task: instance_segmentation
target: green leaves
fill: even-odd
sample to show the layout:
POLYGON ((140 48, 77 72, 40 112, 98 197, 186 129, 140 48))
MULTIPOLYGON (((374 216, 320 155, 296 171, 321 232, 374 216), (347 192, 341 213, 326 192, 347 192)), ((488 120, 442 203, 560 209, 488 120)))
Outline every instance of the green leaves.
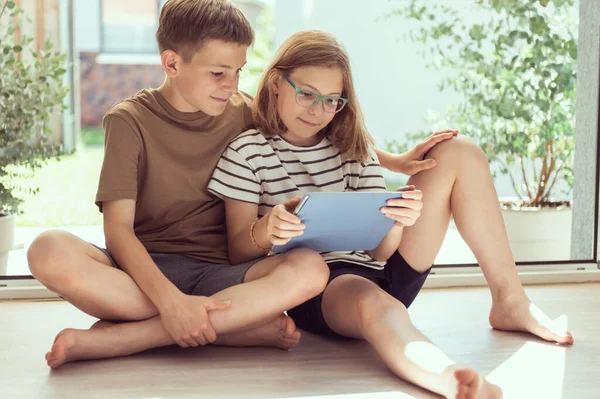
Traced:
POLYGON ((569 174, 573 163, 575 99, 577 60, 577 48, 574 0, 476 0, 477 7, 490 18, 473 24, 461 19, 461 14, 437 10, 426 0, 412 0, 410 4, 394 14, 420 22, 413 37, 423 44, 423 55, 434 55, 428 59, 445 77, 440 85, 440 91, 455 90, 465 101, 452 105, 448 112, 450 120, 444 125, 455 127, 476 140, 492 162, 497 163, 503 172, 510 174, 516 168, 529 168, 528 172, 512 178, 518 194, 526 182, 532 194, 529 200, 535 204, 548 199, 553 185, 547 183, 559 178, 569 182, 569 174), (438 49, 444 49, 443 57, 435 57, 438 49), (423 15, 434 15, 434 18, 422 18, 423 15), (455 45, 454 50, 450 50, 449 44, 455 45))
MULTIPOLYGON (((46 50, 42 54, 38 54, 35 48, 33 39, 24 34, 16 44, 14 34, 16 25, 12 25, 0 34, 0 68, 1 72, 0 77, 0 213, 18 212, 18 208, 21 202, 19 195, 36 193, 35 186, 25 191, 11 184, 14 177, 26 170, 32 172, 43 165, 46 160, 59 154, 60 147, 47 140, 51 131, 49 122, 51 117, 60 114, 64 108, 63 100, 68 92, 62 81, 67 65, 66 55, 53 50, 51 46, 45 45, 46 50)), ((14 2, 0 0, 0 11, 7 9, 13 10, 12 16, 20 16, 22 10, 14 7, 14 2)), ((13 18, 7 18, 10 24, 14 24, 13 18)))
POLYGON ((473 40, 477 42, 480 47, 481 45, 481 41, 487 37, 484 26, 482 25, 477 24, 472 26, 469 32, 469 37, 473 40))
POLYGON ((543 35, 549 32, 551 30, 550 29, 544 17, 540 15, 537 15, 529 19, 529 27, 532 33, 536 35, 543 35))

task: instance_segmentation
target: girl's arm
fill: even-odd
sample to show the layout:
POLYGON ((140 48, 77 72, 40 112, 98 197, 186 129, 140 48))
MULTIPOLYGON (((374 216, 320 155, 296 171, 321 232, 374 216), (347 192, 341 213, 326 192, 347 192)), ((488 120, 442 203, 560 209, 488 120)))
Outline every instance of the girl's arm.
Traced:
POLYGON ((402 198, 388 200, 387 205, 380 210, 388 217, 392 219, 396 222, 390 231, 375 249, 367 252, 375 261, 387 261, 398 248, 401 241, 404 228, 412 226, 420 216, 422 205, 422 192, 415 189, 415 186, 405 186, 398 189, 402 194, 402 198))
POLYGON ((401 241, 404 228, 404 226, 398 223, 395 223, 389 232, 375 249, 366 252, 374 261, 384 262, 388 260, 398 248, 401 241))
POLYGON ((258 205, 225 197, 226 218, 228 241, 228 253, 231 264, 238 264, 267 255, 273 245, 282 245, 288 242, 291 238, 302 234, 304 227, 299 218, 291 213, 301 199, 296 197, 276 206, 253 225, 258 211, 258 205))
POLYGON ((228 249, 229 259, 231 264, 238 264, 267 255, 271 247, 270 243, 266 238, 266 234, 261 234, 260 228, 264 221, 268 219, 269 213, 262 218, 254 227, 253 232, 256 242, 262 249, 253 244, 250 234, 250 228, 256 217, 259 205, 234 199, 225 198, 226 220, 227 227, 228 249))
MULTIPOLYGON (((382 170, 380 164, 384 162, 376 156, 376 150, 370 148, 369 157, 364 163, 355 164, 358 169, 355 173, 358 172, 359 178, 352 180, 354 191, 386 191, 386 185, 382 174, 382 170)), ((387 261, 397 249, 401 240, 404 226, 397 222, 376 248, 366 252, 371 258, 377 261, 387 261)))

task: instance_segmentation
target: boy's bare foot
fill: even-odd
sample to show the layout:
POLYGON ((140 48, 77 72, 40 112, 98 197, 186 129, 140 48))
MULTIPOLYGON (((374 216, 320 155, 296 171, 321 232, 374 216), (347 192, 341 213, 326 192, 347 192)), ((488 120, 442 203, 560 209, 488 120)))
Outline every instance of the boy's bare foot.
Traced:
MULTIPOLYGON (((83 334, 85 338, 86 330, 68 329, 63 329, 56 337, 50 352, 47 353, 45 357, 48 365, 52 368, 55 368, 67 362, 85 358, 85 355, 78 350, 77 345, 77 338, 83 334)), ((97 330, 112 326, 114 323, 103 320, 98 320, 86 331, 93 330, 97 330)))
MULTIPOLYGON (((124 356, 148 349, 148 346, 139 346, 134 339, 123 341, 117 332, 111 331, 112 323, 104 321, 97 321, 89 330, 67 329, 63 330, 57 335, 50 351, 46 355, 47 364, 52 368, 56 368, 68 362, 86 359, 98 359, 119 356, 124 356)), ((265 325, 250 331, 219 336, 216 344, 231 346, 270 346, 287 350, 296 346, 300 339, 300 334, 291 318, 283 314, 265 325)))
POLYGON ((507 331, 521 331, 528 332, 545 340, 567 345, 573 344, 574 340, 570 332, 560 328, 553 323, 551 319, 547 316, 523 294, 513 296, 493 302, 489 318, 490 325, 495 329, 507 331))
POLYGON ((294 348, 299 342, 301 334, 296 328, 294 321, 288 316, 282 314, 268 323, 253 330, 239 333, 223 335, 218 337, 216 344, 230 346, 258 346, 275 347, 286 350, 294 348))
POLYGON ((107 321, 103 320, 99 320, 93 324, 90 328, 90 330, 95 329, 104 328, 113 325, 114 323, 107 321))
POLYGON ((77 360, 75 351, 71 350, 76 346, 76 336, 78 332, 84 330, 68 329, 63 329, 56 337, 50 351, 45 356, 48 366, 55 368, 69 361, 77 360))
POLYGON ((498 387, 480 376, 475 370, 461 366, 456 365, 449 368, 447 372, 449 379, 449 391, 445 396, 449 399, 497 399, 502 398, 502 390, 498 387))

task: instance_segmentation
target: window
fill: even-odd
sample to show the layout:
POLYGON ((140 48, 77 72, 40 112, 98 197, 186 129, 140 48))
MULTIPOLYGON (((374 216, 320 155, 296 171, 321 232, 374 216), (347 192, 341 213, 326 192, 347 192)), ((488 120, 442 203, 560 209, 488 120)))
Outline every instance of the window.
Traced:
POLYGON ((121 0, 101 0, 101 21, 100 25, 101 49, 102 53, 126 53, 145 54, 158 52, 155 38, 160 10, 167 0, 141 0, 125 2, 121 0))

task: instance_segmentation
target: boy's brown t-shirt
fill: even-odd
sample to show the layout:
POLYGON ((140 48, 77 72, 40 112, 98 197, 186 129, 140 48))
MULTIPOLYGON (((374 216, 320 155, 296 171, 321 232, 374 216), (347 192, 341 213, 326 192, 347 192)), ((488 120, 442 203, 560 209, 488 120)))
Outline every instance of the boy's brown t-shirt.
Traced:
POLYGON ((202 112, 184 113, 173 108, 157 90, 144 90, 112 107, 103 120, 105 135, 105 153, 96 200, 101 212, 103 201, 130 199, 136 200, 134 227, 135 234, 149 252, 175 253, 189 256, 204 261, 218 263, 228 263, 224 203, 209 193, 206 188, 219 158, 231 140, 252 125, 251 105, 252 97, 244 93, 234 94, 221 116, 210 116, 202 112))

